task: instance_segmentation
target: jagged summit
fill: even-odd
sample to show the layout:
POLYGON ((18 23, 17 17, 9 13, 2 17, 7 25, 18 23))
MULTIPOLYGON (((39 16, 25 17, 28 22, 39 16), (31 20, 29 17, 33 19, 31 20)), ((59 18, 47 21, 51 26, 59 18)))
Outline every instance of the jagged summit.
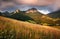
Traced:
POLYGON ((32 13, 37 12, 39 11, 35 8, 30 8, 32 9, 29 9, 25 12, 28 13, 32 13))

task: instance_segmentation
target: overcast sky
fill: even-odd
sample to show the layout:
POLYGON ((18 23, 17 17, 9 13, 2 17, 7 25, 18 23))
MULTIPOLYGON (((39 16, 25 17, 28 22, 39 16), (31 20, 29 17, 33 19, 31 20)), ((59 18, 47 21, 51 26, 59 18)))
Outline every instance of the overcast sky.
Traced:
POLYGON ((55 11, 59 9, 60 9, 60 0, 0 0, 0 11, 4 11, 8 10, 9 11, 14 11, 15 9, 19 9, 24 10, 34 7, 38 9, 43 9, 41 10, 45 9, 43 10, 55 11))

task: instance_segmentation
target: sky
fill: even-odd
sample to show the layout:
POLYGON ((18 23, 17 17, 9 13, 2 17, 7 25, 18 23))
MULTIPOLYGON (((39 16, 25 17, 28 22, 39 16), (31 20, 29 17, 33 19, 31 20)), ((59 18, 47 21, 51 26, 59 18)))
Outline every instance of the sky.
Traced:
POLYGON ((60 9, 60 0, 0 0, 0 11, 13 11, 17 9, 24 10, 26 10, 30 8, 36 8, 41 12, 44 14, 48 14, 47 13, 55 11, 60 9))

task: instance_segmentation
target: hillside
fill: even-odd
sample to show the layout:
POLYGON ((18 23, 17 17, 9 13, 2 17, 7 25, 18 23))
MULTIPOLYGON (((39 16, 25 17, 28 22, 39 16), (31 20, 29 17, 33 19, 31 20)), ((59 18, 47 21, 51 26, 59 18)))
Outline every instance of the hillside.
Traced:
POLYGON ((40 12, 37 12, 33 13, 26 13, 24 14, 31 18, 38 24, 45 25, 45 24, 51 26, 55 26, 56 24, 53 20, 53 19, 46 15, 40 13, 40 12))
POLYGON ((33 19, 39 24, 39 22, 42 20, 40 20, 43 14, 39 13, 40 12, 37 12, 33 13, 26 13, 24 14, 30 17, 33 19))
POLYGON ((60 18, 60 10, 53 12, 48 14, 48 16, 52 17, 53 18, 60 18))
POLYGON ((3 39, 60 39, 60 29, 52 28, 53 27, 44 26, 36 24, 32 24, 27 22, 18 21, 13 19, 7 18, 0 16, 0 38, 3 39))

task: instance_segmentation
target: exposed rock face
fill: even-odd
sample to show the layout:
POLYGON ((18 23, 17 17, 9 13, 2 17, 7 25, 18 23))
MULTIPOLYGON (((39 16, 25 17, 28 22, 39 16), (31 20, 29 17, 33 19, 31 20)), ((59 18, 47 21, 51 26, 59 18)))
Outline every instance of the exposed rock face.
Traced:
POLYGON ((17 11, 16 9, 14 13, 19 13, 20 11, 18 8, 17 11))
POLYGON ((28 10, 27 9, 26 13, 31 13, 38 12, 36 8, 32 8, 28 10))

